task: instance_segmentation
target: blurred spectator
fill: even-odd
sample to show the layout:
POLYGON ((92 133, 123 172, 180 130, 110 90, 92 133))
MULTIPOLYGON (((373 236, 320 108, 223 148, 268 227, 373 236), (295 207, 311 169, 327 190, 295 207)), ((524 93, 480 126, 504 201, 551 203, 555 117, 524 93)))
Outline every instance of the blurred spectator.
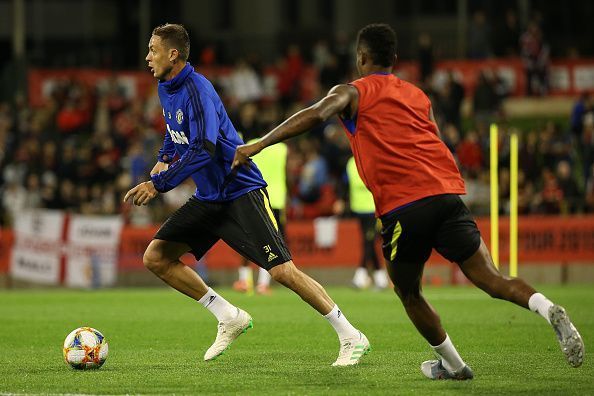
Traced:
POLYGON ((460 134, 458 129, 455 125, 451 124, 446 124, 445 128, 441 131, 442 139, 450 151, 454 154, 456 153, 456 149, 460 142, 460 134))
POLYGON ((342 80, 340 69, 336 55, 330 54, 328 60, 324 66, 320 71, 319 76, 322 91, 327 92, 331 88, 342 80))
POLYGON ((129 170, 130 175, 132 184, 136 185, 143 181, 146 177, 150 170, 149 167, 153 165, 147 162, 145 157, 143 148, 141 142, 135 141, 131 146, 126 159, 128 163, 127 167, 129 170))
POLYGON ((355 66, 353 60, 354 46, 349 36, 343 31, 338 31, 335 37, 334 48, 333 53, 336 55, 339 72, 340 77, 338 81, 345 81, 350 80, 350 75, 355 66))
POLYGON ((312 57, 313 65, 319 70, 323 69, 329 64, 330 60, 333 55, 330 51, 327 40, 321 39, 314 43, 312 50, 312 57))
POLYGON ((521 35, 520 40, 521 55, 525 70, 526 75, 527 95, 531 96, 536 95, 542 96, 548 93, 549 83, 549 73, 550 53, 548 44, 544 42, 541 29, 537 23, 533 21, 530 22, 526 31, 521 35))
POLYGON ((582 148, 582 160, 584 164, 585 174, 587 174, 590 168, 594 163, 594 113, 590 112, 585 115, 583 123, 582 139, 576 143, 579 147, 580 144, 582 148))
POLYGON ((25 209, 27 198, 27 191, 21 184, 19 180, 17 180, 13 177, 5 178, 5 184, 2 193, 2 207, 7 216, 7 218, 2 222, 10 225, 13 224, 18 215, 25 209))
POLYGON ((24 203, 23 209, 36 209, 42 207, 42 199, 41 184, 40 179, 38 174, 34 173, 30 173, 27 177, 25 184, 26 195, 24 203))
POLYGON ((484 170, 480 171, 474 171, 464 172, 463 174, 466 186, 467 194, 460 197, 471 211, 477 215, 488 215, 490 212, 490 195, 489 172, 484 170))
POLYGON ((230 94, 240 103, 244 103, 248 101, 252 101, 259 100, 263 94, 263 87, 259 76, 249 64, 243 59, 239 59, 234 69, 229 78, 229 84, 230 94))
POLYGON ((278 67, 278 89, 281 102, 286 108, 291 102, 297 101, 299 98, 300 80, 304 65, 299 46, 295 45, 289 45, 286 56, 280 60, 278 67))
POLYGON ((456 153, 461 170, 470 171, 477 173, 481 168, 483 159, 482 156, 482 151, 478 139, 477 131, 470 130, 459 145, 457 146, 456 153))
POLYGON ((559 186, 559 183, 554 173, 549 168, 543 169, 541 178, 543 186, 541 192, 535 195, 535 210, 537 213, 548 214, 559 214, 561 211, 561 202, 563 198, 563 192, 559 186))
POLYGON ((324 138, 322 142, 321 153, 327 164, 328 168, 329 176, 336 180, 341 179, 345 171, 346 165, 349 159, 352 155, 348 139, 340 126, 334 123, 329 123, 324 129, 323 134, 324 138))
POLYGON ((63 133, 67 134, 68 133, 80 132, 87 124, 90 118, 90 117, 86 110, 74 99, 69 99, 64 107, 58 112, 56 120, 58 129, 63 133))
POLYGON ((487 21, 485 13, 481 10, 476 10, 473 15, 469 26, 467 44, 468 42, 468 57, 472 59, 484 59, 492 55, 491 42, 491 28, 487 21))
POLYGON ((440 107, 445 123, 454 124, 460 131, 461 127, 461 108, 464 97, 464 89, 461 83, 456 79, 452 70, 448 70, 446 76, 446 80, 443 86, 442 92, 439 96, 440 107))
POLYGON ((576 213, 582 209, 581 195, 577 183, 573 177, 570 162, 563 160, 558 163, 557 168, 557 173, 558 183, 563 195, 563 200, 561 203, 561 212, 565 214, 572 213, 576 213))
POLYGON ((582 140, 582 135, 585 117, 589 114, 594 114, 594 96, 589 92, 583 92, 578 100, 574 105, 572 111, 570 119, 570 128, 572 133, 574 134, 578 141, 582 140))
POLYGON ((546 167, 550 169, 555 169, 558 163, 563 160, 572 161, 573 149, 572 151, 571 140, 567 134, 562 133, 558 125, 551 121, 548 121, 540 132, 539 139, 540 148, 539 150, 542 156, 542 166, 546 167))
POLYGON ((518 214, 523 215, 529 214, 533 212, 533 206, 535 190, 534 184, 533 180, 526 177, 526 175, 521 168, 518 172, 518 214))
POLYGON ((240 106, 238 114, 238 118, 234 123, 236 129, 242 136, 245 141, 261 136, 263 128, 259 121, 259 117, 258 106, 252 102, 247 102, 240 106))
POLYGON ((499 108, 500 102, 495 86, 493 73, 489 70, 482 70, 479 75, 477 85, 474 93, 473 106, 474 118, 476 122, 481 123, 490 124, 493 120, 499 108))
POLYGON ((507 9, 505 13, 505 17, 495 36, 495 55, 502 57, 514 57, 518 55, 518 43, 520 35, 520 31, 518 19, 516 12, 512 9, 507 9))
POLYGON ((433 48, 432 44, 431 37, 428 33, 424 32, 418 37, 418 51, 419 67, 420 81, 421 85, 426 85, 428 82, 430 77, 433 73, 434 69, 434 59, 433 48))
POLYGON ((80 203, 76 194, 76 186, 71 180, 65 179, 60 182, 58 190, 58 209, 66 210, 71 211, 76 211, 80 203))
POLYGON ((199 57, 200 63, 203 66, 210 66, 215 65, 217 61, 216 56, 216 49, 214 44, 209 44, 204 47, 200 53, 199 57))
POLYGON ((318 141, 313 139, 302 139, 300 142, 300 148, 304 155, 305 161, 301 172, 299 184, 299 198, 306 203, 314 203, 320 199, 322 192, 322 187, 328 183, 328 168, 325 160, 320 154, 318 141))
POLYGON ((519 149, 519 166, 524 172, 526 176, 529 180, 535 180, 540 176, 541 160, 542 157, 539 152, 539 146, 538 141, 539 137, 536 131, 533 130, 524 135, 520 135, 521 143, 519 149))
POLYGON ((592 164, 588 170, 586 177, 585 198, 585 206, 586 212, 590 213, 594 213, 594 164, 592 164))

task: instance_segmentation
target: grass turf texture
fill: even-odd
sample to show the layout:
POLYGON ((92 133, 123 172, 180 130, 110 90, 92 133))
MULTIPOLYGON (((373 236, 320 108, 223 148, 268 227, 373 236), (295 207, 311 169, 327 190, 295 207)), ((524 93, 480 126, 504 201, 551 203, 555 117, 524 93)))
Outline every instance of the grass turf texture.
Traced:
POLYGON ((428 346, 412 326, 392 292, 360 292, 344 288, 329 288, 330 293, 353 323, 366 333, 374 349, 357 367, 331 368, 338 352, 338 342, 329 324, 296 296, 276 287, 273 295, 248 297, 226 289, 219 290, 231 301, 247 310, 254 318, 254 328, 240 337, 224 355, 211 362, 204 362, 202 356, 216 336, 216 320, 197 303, 169 289, 131 289, 96 291, 46 290, 0 291, 0 393, 173 394, 425 394, 437 392, 441 394, 593 394, 594 387, 594 288, 590 286, 541 287, 543 293, 566 308, 586 342, 586 357, 582 368, 573 369, 565 361, 552 330, 541 317, 508 303, 491 299, 473 287, 426 288, 425 294, 441 315, 443 323, 463 357, 474 370, 475 380, 466 382, 432 381, 424 378, 419 370, 420 362, 433 357, 428 346), (63 362, 61 349, 64 338, 71 330, 82 325, 94 327, 103 332, 109 342, 110 354, 102 369, 91 371, 73 371, 63 362))

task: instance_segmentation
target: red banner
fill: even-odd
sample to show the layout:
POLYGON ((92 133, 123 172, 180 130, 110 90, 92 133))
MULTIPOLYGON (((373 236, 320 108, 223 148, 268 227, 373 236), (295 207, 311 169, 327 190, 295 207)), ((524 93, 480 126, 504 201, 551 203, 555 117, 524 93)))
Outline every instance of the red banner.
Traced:
MULTIPOLYGON (((594 265, 594 215, 576 217, 519 217, 519 228, 518 257, 520 264, 545 264, 578 263, 586 265, 594 265)), ((354 220, 340 220, 337 225, 335 246, 321 247, 317 244, 313 222, 306 221, 292 222, 287 225, 288 244, 296 264, 301 267, 354 267, 359 264, 361 249, 360 233, 358 223, 354 220)), ((142 269, 142 255, 158 227, 135 228, 129 226, 122 229, 119 259, 119 269, 124 271, 142 269)), ((235 268, 240 265, 241 257, 223 242, 219 242, 207 254, 207 267, 212 268, 235 268)), ((0 234, 0 273, 7 272, 13 238, 11 230, 3 230, 0 234)), ((507 218, 500 218, 500 262, 505 265, 509 258, 509 223, 507 218)), ((476 221, 488 247, 489 245, 489 218, 481 218, 476 221)), ((429 261, 431 265, 444 265, 447 261, 434 252, 429 261)), ((185 263, 191 263, 194 259, 188 255, 182 259, 185 263)))

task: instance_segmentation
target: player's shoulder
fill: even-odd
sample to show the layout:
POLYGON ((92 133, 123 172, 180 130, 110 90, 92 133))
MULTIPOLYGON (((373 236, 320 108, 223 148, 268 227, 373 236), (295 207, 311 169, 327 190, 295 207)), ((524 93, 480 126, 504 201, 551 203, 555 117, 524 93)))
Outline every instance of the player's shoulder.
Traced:
POLYGON ((211 82, 202 74, 194 70, 188 77, 185 83, 186 89, 188 90, 188 94, 192 96, 194 95, 198 96, 201 94, 210 94, 214 92, 214 88, 211 82))
POLYGON ((333 87, 328 91, 328 95, 335 94, 351 96, 358 95, 358 91, 356 87, 349 83, 347 84, 340 84, 336 85, 333 87))
POLYGON ((401 79, 400 78, 402 90, 403 89, 405 89, 409 94, 409 96, 417 98, 422 101, 430 102, 428 97, 426 93, 418 86, 411 82, 401 79))
POLYGON ((420 87, 413 83, 407 80, 394 76, 395 78, 398 82, 401 87, 410 91, 424 94, 424 92, 420 87))

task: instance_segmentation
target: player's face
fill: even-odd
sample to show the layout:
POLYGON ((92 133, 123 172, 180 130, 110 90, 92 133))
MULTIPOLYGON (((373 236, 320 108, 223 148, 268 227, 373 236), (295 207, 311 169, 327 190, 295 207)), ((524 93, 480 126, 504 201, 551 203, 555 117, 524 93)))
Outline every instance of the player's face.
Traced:
POLYGON ((159 80, 165 80, 167 75, 171 72, 173 65, 170 59, 171 53, 170 55, 171 50, 168 50, 164 44, 163 40, 159 36, 153 35, 149 42, 148 49, 148 53, 145 59, 148 63, 148 66, 155 77, 159 80))

